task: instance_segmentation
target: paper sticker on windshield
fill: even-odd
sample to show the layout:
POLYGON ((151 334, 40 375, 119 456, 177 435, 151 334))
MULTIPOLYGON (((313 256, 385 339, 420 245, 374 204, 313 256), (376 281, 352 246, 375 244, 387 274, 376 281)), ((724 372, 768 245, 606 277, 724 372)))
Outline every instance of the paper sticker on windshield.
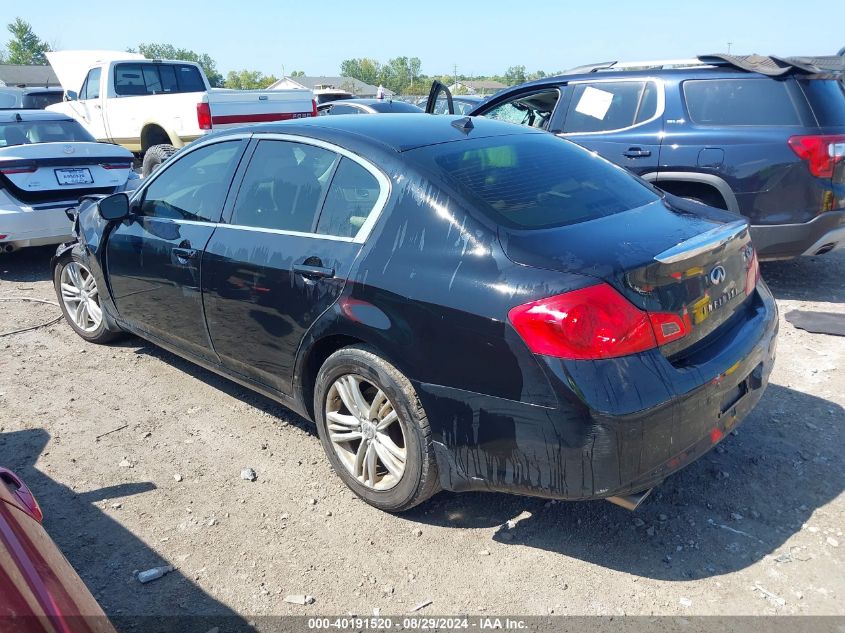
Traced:
POLYGON ((587 86, 584 91, 575 109, 579 113, 593 117, 600 120, 604 119, 609 109, 613 99, 613 93, 587 86))

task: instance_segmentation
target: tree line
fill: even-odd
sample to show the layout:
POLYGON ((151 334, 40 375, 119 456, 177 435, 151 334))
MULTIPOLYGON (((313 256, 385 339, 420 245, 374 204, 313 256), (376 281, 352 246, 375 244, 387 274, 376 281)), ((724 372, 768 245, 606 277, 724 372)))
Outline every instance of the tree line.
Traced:
MULTIPOLYGON (((376 86, 381 85, 396 94, 411 95, 426 95, 433 80, 437 80, 448 85, 468 81, 491 80, 507 85, 513 85, 548 76, 542 69, 528 74, 524 65, 511 66, 501 75, 479 75, 471 76, 457 73, 438 75, 420 74, 421 60, 417 57, 399 56, 382 63, 372 58, 354 58, 343 60, 340 66, 340 74, 376 86)), ((202 67, 212 87, 222 87, 236 89, 260 89, 268 87, 279 79, 273 74, 268 75, 256 70, 243 69, 238 71, 229 71, 225 76, 218 70, 216 62, 210 55, 163 43, 142 43, 134 48, 128 48, 127 52, 139 53, 150 59, 170 59, 196 62, 202 67)), ((51 46, 36 35, 30 24, 19 17, 6 26, 12 37, 6 44, 6 50, 0 49, 0 63, 47 65, 45 53, 51 51, 51 46)), ((306 74, 298 69, 289 75, 294 78, 306 74)), ((454 91, 459 94, 467 90, 459 88, 454 91)), ((353 86, 337 86, 348 89, 353 86)))

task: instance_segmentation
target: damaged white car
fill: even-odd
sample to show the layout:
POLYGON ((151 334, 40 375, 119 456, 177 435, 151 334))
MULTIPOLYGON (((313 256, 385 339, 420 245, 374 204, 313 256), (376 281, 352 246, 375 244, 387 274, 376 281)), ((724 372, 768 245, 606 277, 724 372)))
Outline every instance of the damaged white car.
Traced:
POLYGON ((70 238, 72 226, 65 210, 75 206, 80 197, 91 194, 109 194, 134 188, 141 182, 132 169, 133 154, 120 146, 97 142, 78 122, 61 113, 27 110, 0 111, 0 253, 7 253, 22 247, 57 244, 70 238))

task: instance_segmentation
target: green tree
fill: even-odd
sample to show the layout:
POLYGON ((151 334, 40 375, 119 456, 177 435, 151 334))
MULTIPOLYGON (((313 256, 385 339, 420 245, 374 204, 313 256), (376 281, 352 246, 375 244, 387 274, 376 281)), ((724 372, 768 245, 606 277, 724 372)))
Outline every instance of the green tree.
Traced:
POLYGON ((230 71, 227 75, 225 81, 225 87, 233 89, 246 90, 264 89, 276 82, 277 78, 272 75, 265 75, 259 71, 240 70, 242 71, 230 71))
POLYGON ((217 70, 216 63, 209 55, 197 53, 187 49, 177 48, 171 44, 149 43, 140 43, 136 49, 127 49, 128 52, 137 52, 149 59, 166 59, 186 61, 190 61, 200 64, 209 82, 212 87, 223 87, 224 79, 221 73, 217 70))
POLYGON ((375 85, 379 83, 382 70, 380 63, 374 59, 366 58, 356 58, 342 61, 340 69, 341 75, 354 78, 369 84, 375 85))
POLYGON ((305 76, 305 72, 301 70, 296 70, 291 73, 290 77, 294 78, 299 77, 303 77, 305 76))
POLYGON ((8 54, 4 63, 15 64, 24 64, 47 65, 45 54, 51 50, 50 46, 39 38, 33 31, 31 25, 18 17, 15 21, 7 25, 8 31, 12 34, 12 38, 7 42, 8 54))
POLYGON ((513 66, 508 68, 504 76, 505 82, 508 85, 514 85, 526 82, 526 77, 525 66, 521 65, 513 66))

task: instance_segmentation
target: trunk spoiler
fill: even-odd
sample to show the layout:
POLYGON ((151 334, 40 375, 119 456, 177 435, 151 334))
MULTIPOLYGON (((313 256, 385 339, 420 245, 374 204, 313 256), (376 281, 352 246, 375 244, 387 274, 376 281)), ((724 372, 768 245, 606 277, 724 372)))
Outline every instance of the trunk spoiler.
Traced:
POLYGON ((749 226, 747 220, 739 220, 727 224, 721 225, 707 232, 697 235, 662 252, 654 257, 655 261, 665 264, 670 264, 685 260, 715 249, 724 245, 748 231, 749 226))

